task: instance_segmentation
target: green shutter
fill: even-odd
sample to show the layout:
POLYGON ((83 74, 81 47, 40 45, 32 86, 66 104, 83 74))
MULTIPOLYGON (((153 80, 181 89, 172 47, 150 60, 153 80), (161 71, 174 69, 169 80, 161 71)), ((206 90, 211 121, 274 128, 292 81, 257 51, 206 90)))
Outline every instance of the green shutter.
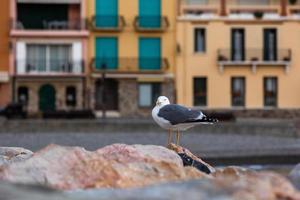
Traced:
POLYGON ((97 38, 96 39, 96 59, 95 63, 96 65, 96 69, 100 69, 105 67, 107 69, 117 69, 118 65, 118 39, 114 37, 99 37, 97 38))
POLYGON ((159 70, 161 67, 161 39, 159 38, 140 38, 139 41, 139 66, 141 70, 159 70))
POLYGON ((118 25, 118 0, 95 0, 96 10, 95 9, 96 17, 96 26, 99 27, 117 27, 118 25))

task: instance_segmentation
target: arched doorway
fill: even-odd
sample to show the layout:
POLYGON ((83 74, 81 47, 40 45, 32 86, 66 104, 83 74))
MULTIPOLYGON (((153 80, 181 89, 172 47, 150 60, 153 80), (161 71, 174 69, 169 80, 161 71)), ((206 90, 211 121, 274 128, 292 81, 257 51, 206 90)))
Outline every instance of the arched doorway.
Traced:
POLYGON ((51 85, 48 84, 41 86, 39 90, 39 110, 42 111, 54 111, 56 106, 55 105, 56 97, 56 93, 55 88, 51 85))

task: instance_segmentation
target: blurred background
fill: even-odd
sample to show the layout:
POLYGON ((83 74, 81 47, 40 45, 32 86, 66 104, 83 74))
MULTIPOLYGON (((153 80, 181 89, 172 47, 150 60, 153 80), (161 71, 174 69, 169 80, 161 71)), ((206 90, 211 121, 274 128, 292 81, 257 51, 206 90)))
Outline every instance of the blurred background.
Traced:
POLYGON ((220 120, 219 124, 212 126, 204 125, 190 130, 183 135, 181 144, 205 160, 216 165, 249 165, 255 168, 270 167, 284 170, 300 161, 300 78, 300 57, 296 56, 300 53, 300 0, 294 0, 95 0, 1 0, 0 14, 0 104, 1 108, 0 133, 0 146, 21 146, 35 151, 51 143, 82 146, 92 150, 114 143, 166 145, 167 133, 156 125, 151 118, 151 111, 158 96, 163 95, 168 97, 171 102, 185 105, 200 110, 220 120))

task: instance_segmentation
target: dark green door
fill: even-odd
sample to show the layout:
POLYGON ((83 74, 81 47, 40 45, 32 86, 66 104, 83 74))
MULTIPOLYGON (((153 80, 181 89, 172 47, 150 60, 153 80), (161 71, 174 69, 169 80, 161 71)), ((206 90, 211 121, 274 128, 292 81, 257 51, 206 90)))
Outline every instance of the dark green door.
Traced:
POLYGON ((51 85, 47 84, 42 86, 41 87, 39 91, 39 110, 42 111, 54 111, 56 106, 55 105, 56 97, 56 93, 55 88, 51 85))

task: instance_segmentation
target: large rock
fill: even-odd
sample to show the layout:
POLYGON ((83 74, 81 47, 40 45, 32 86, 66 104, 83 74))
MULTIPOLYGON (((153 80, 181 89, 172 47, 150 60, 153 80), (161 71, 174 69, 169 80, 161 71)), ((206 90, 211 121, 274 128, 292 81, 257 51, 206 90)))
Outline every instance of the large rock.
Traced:
POLYGON ((236 191, 234 195, 239 199, 262 199, 279 200, 283 199, 294 200, 300 200, 300 194, 286 178, 278 174, 271 172, 258 172, 238 167, 227 167, 222 169, 218 169, 212 174, 215 178, 213 179, 215 183, 221 186, 222 188, 236 191))
POLYGON ((297 165, 296 165, 292 171, 291 171, 289 175, 289 179, 291 180, 295 187, 299 189, 300 191, 300 164, 299 164, 297 165))
POLYGON ((229 178, 219 179, 205 179, 155 185, 142 188, 125 190, 119 189, 101 189, 79 190, 73 191, 66 193, 56 192, 42 187, 30 186, 12 185, 4 183, 0 185, 0 193, 2 198, 6 200, 87 200, 108 200, 112 199, 117 200, 179 200, 185 199, 192 200, 299 200, 299 195, 295 192, 288 195, 280 195, 275 192, 274 188, 270 183, 269 178, 263 178, 262 173, 260 179, 245 177, 238 179, 229 178))
POLYGON ((173 181, 185 180, 206 177, 208 176, 191 167, 184 167, 181 158, 174 152, 163 147, 155 146, 150 146, 135 145, 131 146, 123 144, 115 144, 103 148, 93 152, 88 151, 83 148, 77 147, 67 147, 51 145, 34 154, 31 158, 22 162, 13 163, 3 167, 0 171, 0 179, 17 183, 26 183, 47 185, 53 188, 64 190, 94 188, 120 188, 139 187, 147 185, 173 181))
POLYGON ((23 161, 29 158, 33 155, 33 152, 29 150, 23 148, 15 147, 0 147, 0 166, 1 166, 5 164, 9 164, 15 162, 23 161))

